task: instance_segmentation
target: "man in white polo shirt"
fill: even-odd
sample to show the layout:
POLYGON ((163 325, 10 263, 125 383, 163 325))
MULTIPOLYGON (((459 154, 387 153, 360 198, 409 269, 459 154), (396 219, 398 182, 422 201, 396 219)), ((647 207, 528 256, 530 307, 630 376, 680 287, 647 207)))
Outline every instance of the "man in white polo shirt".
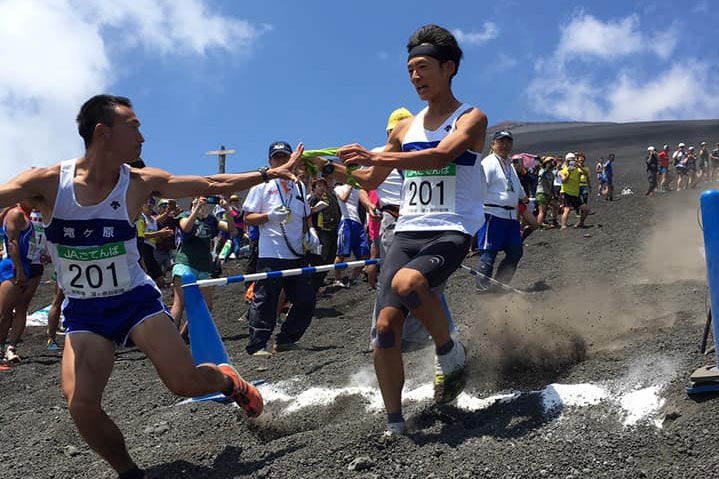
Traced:
MULTIPOLYGON (((304 185, 300 182, 279 179, 253 187, 249 192, 243 206, 246 225, 259 226, 259 252, 257 266, 258 272, 307 267, 303 243, 304 237, 311 247, 319 245, 319 237, 308 228, 311 209, 307 203, 304 185)), ((284 351, 296 348, 295 344, 309 327, 315 308, 315 291, 309 274, 292 277, 269 278, 255 282, 254 295, 249 314, 250 336, 246 351, 253 356, 270 356, 272 352, 267 345, 276 324, 277 306, 280 293, 283 289, 293 306, 275 339, 275 351, 284 351)), ((287 142, 274 142, 269 147, 269 163, 272 168, 286 163, 293 151, 287 142)))
POLYGON ((494 133, 491 153, 481 161, 487 183, 487 193, 485 203, 485 222, 478 234, 478 248, 480 252, 478 270, 482 275, 476 276, 476 289, 482 293, 490 289, 496 255, 501 251, 505 251, 505 257, 497 269, 497 280, 506 283, 510 282, 523 253, 520 226, 517 207, 519 200, 527 202, 527 196, 513 167, 510 156, 512 150, 513 140, 511 132, 503 130, 494 133))

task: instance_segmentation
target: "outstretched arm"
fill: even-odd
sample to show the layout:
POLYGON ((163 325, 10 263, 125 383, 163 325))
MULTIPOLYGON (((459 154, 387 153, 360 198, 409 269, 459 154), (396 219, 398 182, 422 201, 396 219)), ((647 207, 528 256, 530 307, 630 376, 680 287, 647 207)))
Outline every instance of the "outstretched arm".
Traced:
POLYGON ((49 199, 53 202, 57 191, 57 184, 59 172, 59 166, 45 168, 34 168, 21 173, 4 185, 0 185, 0 208, 14 205, 24 200, 30 200, 35 207, 40 207, 43 214, 49 216, 52 210, 52 205, 46 200, 49 199), (49 205, 49 209, 44 207, 49 205))
POLYGON ((456 129, 446 137, 435 147, 417 151, 403 152, 398 150, 392 151, 372 152, 356 144, 343 147, 338 151, 337 156, 346 164, 356 164, 389 168, 420 170, 440 169, 469 149, 476 151, 481 151, 484 145, 487 123, 487 116, 478 109, 474 109, 463 115, 457 120, 456 129))
MULTIPOLYGON (((205 177, 199 176, 178 176, 172 175, 162 170, 151 168, 146 168, 139 170, 132 170, 141 176, 146 187, 146 195, 154 194, 174 198, 182 198, 182 197, 230 194, 248 189, 263 182, 263 175, 258 171, 235 174, 219 174, 205 177)), ((266 174, 268 179, 282 178, 292 180, 296 180, 293 171, 301 160, 301 155, 304 150, 303 145, 300 143, 286 163, 277 168, 269 169, 266 174)))

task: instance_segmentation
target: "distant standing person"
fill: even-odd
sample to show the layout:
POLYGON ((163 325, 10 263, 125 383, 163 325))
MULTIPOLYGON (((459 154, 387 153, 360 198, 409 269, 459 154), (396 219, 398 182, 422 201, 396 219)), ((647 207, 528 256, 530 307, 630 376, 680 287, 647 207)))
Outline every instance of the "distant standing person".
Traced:
POLYGON ((646 165, 647 175, 649 186, 645 196, 654 196, 654 192, 657 186, 657 176, 659 167, 659 163, 658 156, 653 146, 649 146, 647 149, 647 156, 645 161, 646 165))
POLYGON ((706 141, 702 141, 700 144, 700 147, 698 155, 698 165, 697 176, 698 180, 703 179, 707 181, 710 169, 709 158, 709 152, 706 141))
POLYGON ((716 145, 717 148, 712 151, 710 160, 711 166, 711 178, 713 181, 719 172, 719 142, 716 145))
POLYGON ((688 178, 688 187, 694 189, 697 183, 697 158, 695 152, 695 148, 692 146, 690 146, 685 157, 683 161, 685 166, 686 173, 688 178))
POLYGON ((604 192, 605 199, 608 201, 613 201, 613 194, 614 190, 613 181, 613 163, 615 159, 615 153, 610 153, 607 160, 604 164, 603 168, 604 192))
MULTIPOLYGON (((350 184, 336 185, 334 191, 339 201, 341 216, 338 232, 338 241, 336 263, 344 262, 345 258, 353 254, 357 260, 364 260, 369 258, 370 252, 367 236, 359 215, 359 206, 361 202, 367 211, 368 216, 376 216, 366 191, 361 189, 355 189, 350 184)), ((357 281, 362 268, 354 268, 350 279, 343 277, 343 271, 339 269, 335 270, 336 286, 349 287, 357 281)))
MULTIPOLYGON (((580 219, 574 228, 583 228, 586 217, 588 214, 588 206, 582 203, 579 196, 580 188, 580 180, 581 170, 577 168, 575 155, 570 152, 565 157, 566 165, 559 173, 562 183, 562 191, 561 189, 563 211, 561 221, 561 229, 567 229, 569 214, 572 209, 580 215, 580 219)), ((612 156, 611 154, 608 163, 611 161, 612 156)), ((606 164, 605 166, 605 175, 606 173, 606 164)))
POLYGON ((553 224, 547 226, 551 228, 557 227, 558 208, 552 192, 552 188, 555 175, 553 170, 554 164, 554 158, 550 156, 544 156, 541 161, 542 167, 539 172, 538 177, 538 182, 536 194, 536 199, 539 212, 537 220, 541 228, 544 226, 544 221, 546 218, 548 208, 551 208, 553 212, 553 224))
POLYGON ((600 157, 595 166, 595 173, 597 178, 598 186, 597 196, 602 196, 605 187, 604 180, 604 158, 600 157))
POLYGON ((669 146, 665 144, 662 150, 658 153, 658 157, 659 163, 658 172, 660 176, 660 182, 659 189, 663 192, 667 191, 671 191, 671 187, 669 185, 671 178, 669 171, 669 165, 670 161, 669 150, 670 152, 669 146))
POLYGON ((685 143, 679 143, 677 149, 672 156, 672 161, 675 168, 677 179, 677 185, 676 190, 679 191, 686 188, 686 184, 687 180, 685 178, 687 175, 687 171, 686 167, 685 160, 687 153, 685 150, 685 143))

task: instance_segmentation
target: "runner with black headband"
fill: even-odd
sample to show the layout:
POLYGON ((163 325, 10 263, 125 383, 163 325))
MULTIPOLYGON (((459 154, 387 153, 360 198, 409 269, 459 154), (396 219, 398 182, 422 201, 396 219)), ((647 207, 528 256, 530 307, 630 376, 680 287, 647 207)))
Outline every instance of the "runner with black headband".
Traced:
MULTIPOLYGON (((483 203, 486 186, 479 153, 484 147, 487 119, 481 110, 456 100, 451 90, 451 80, 457 72, 462 53, 452 33, 435 25, 426 25, 413 33, 407 46, 409 52, 407 65, 411 81, 420 97, 429 105, 413 118, 400 121, 390 135, 384 152, 373 152, 356 144, 343 147, 336 154, 347 165, 360 164, 371 168, 351 171, 352 177, 368 190, 377 188, 393 169, 401 170, 403 177, 399 216, 394 240, 387 253, 380 274, 380 283, 389 286, 379 289, 377 300, 377 339, 374 351, 374 364, 388 417, 388 433, 404 433, 406 428, 402 412, 402 393, 404 374, 400 347, 403 323, 409 311, 427 328, 436 345, 436 365, 434 387, 435 403, 446 403, 455 399, 464 388, 466 379, 466 351, 463 344, 450 336, 447 316, 439 297, 430 290, 446 280, 461 264, 469 249, 472 236, 484 222, 483 203)), ((328 164, 323 166, 324 173, 340 176, 347 170, 328 164)))

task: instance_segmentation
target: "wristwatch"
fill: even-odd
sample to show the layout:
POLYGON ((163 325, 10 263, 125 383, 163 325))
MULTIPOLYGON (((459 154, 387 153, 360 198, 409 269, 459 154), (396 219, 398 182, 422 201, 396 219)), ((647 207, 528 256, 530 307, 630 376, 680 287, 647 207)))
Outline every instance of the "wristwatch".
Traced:
POLYGON ((329 176, 333 174, 335 170, 335 166, 333 162, 327 159, 327 163, 322 167, 321 171, 321 175, 324 177, 329 176))
POLYGON ((257 171, 261 174, 263 182, 266 183, 267 183, 269 179, 267 173, 269 169, 267 166, 266 166, 259 168, 257 171))

